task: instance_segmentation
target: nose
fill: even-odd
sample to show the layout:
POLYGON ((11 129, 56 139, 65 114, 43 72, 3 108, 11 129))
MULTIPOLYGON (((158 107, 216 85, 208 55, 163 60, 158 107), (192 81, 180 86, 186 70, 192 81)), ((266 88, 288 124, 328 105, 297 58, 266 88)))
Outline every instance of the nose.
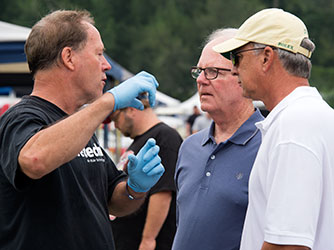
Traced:
POLYGON ((202 84, 206 84, 207 83, 208 85, 209 80, 206 79, 204 70, 202 70, 200 74, 196 80, 196 81, 198 85, 202 84))
POLYGON ((233 65, 231 72, 231 73, 233 76, 237 76, 238 75, 238 71, 237 66, 235 66, 233 65))
POLYGON ((102 63, 104 72, 110 70, 112 67, 104 56, 103 57, 103 62, 102 63))

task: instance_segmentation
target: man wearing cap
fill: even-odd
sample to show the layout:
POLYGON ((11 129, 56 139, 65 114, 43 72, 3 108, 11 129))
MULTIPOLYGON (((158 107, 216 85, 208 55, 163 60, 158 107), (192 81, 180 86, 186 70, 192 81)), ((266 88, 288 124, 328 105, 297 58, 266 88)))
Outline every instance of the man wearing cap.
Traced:
POLYGON ((264 121, 256 123, 262 134, 262 142, 250 176, 249 187, 249 204, 242 236, 241 250, 306 249, 320 250, 327 249, 334 249, 334 243, 332 236, 334 229, 334 134, 333 130, 334 118, 334 112, 322 98, 317 90, 309 85, 308 79, 311 71, 311 63, 310 58, 315 46, 308 36, 307 30, 303 22, 295 16, 280 9, 265 9, 252 16, 243 23, 235 37, 214 47, 215 51, 223 54, 229 52, 234 65, 233 73, 238 75, 244 96, 263 101, 270 113, 264 121))

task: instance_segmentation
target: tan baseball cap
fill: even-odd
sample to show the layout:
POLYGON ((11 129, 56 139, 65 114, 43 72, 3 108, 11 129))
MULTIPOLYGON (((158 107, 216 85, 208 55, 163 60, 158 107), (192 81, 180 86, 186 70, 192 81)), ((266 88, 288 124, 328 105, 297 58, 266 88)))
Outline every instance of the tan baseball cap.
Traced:
POLYGON ((306 26, 299 18, 292 14, 276 8, 263 9, 247 19, 240 27, 235 37, 213 47, 213 50, 219 53, 224 53, 232 51, 250 42, 254 42, 272 46, 296 53, 302 54, 309 58, 311 57, 312 52, 300 46, 303 39, 308 37, 308 32, 306 26))

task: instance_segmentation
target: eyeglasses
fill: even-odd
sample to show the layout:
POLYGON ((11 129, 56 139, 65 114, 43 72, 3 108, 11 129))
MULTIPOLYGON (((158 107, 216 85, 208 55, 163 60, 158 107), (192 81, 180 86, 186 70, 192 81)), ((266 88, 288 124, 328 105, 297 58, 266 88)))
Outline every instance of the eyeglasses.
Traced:
POLYGON ((275 47, 267 46, 265 47, 257 48, 248 49, 242 50, 236 51, 238 52, 231 51, 230 54, 230 60, 231 60, 233 65, 236 66, 239 64, 239 60, 240 56, 238 56, 238 54, 249 51, 260 50, 265 49, 266 47, 270 47, 274 50, 276 49, 275 47))
POLYGON ((193 66, 191 69, 191 76, 195 79, 197 79, 203 70, 204 72, 205 78, 208 80, 213 80, 217 78, 218 76, 219 71, 226 71, 230 72, 232 70, 230 69, 223 68, 211 67, 204 68, 193 66))

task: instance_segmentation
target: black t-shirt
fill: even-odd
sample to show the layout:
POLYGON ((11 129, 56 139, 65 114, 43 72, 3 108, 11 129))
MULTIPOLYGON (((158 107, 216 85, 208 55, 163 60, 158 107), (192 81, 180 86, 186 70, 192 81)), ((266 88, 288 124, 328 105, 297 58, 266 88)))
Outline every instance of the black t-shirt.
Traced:
POLYGON ((0 120, 0 213, 0 249, 17 250, 93 250, 110 250, 115 249, 109 220, 107 204, 117 183, 125 178, 125 173, 117 170, 114 164, 103 149, 99 146, 97 138, 93 136, 87 145, 74 159, 41 178, 37 180, 30 179, 19 170, 18 155, 21 149, 32 136, 45 127, 67 117, 66 114, 60 109, 48 101, 32 96, 27 96, 3 115, 0 120))
POLYGON ((190 133, 192 133, 192 128, 195 121, 198 116, 200 116, 200 114, 193 114, 189 116, 187 120, 187 122, 190 126, 190 133))
POLYGON ((176 229, 176 207, 174 175, 178 152, 182 139, 178 133, 174 129, 163 123, 159 123, 141 135, 136 137, 133 142, 129 147, 128 150, 132 150, 136 155, 149 138, 154 138, 160 149, 159 155, 165 168, 165 173, 157 183, 151 188, 147 197, 144 203, 139 210, 132 214, 124 217, 119 217, 111 222, 115 241, 116 249, 119 250, 138 250, 141 240, 144 226, 146 218, 149 196, 155 193, 165 191, 172 191, 172 200, 168 215, 156 239, 156 250, 169 250, 171 249, 176 229))

